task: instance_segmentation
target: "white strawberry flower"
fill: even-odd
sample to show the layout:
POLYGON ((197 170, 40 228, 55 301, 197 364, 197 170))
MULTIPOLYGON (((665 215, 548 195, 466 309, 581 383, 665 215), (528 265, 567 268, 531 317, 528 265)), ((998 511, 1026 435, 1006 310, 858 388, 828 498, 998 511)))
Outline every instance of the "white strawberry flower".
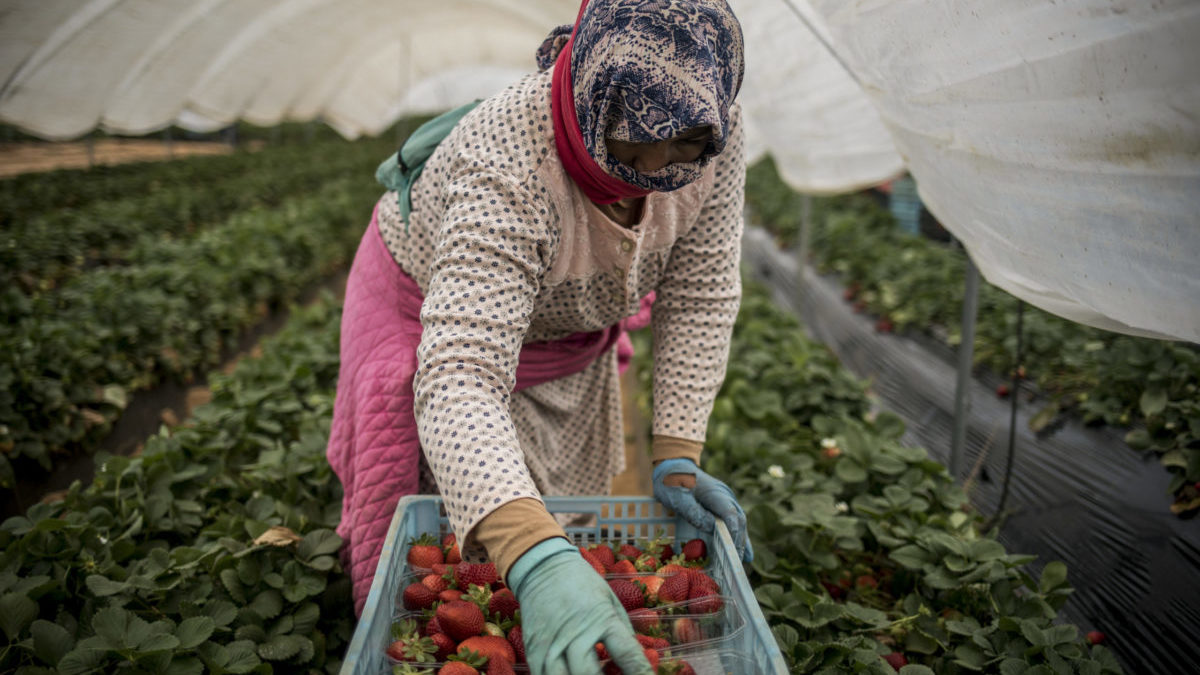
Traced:
POLYGON ((775 478, 783 478, 785 475, 784 471, 781 465, 772 465, 768 468, 767 473, 771 476, 775 478))
POLYGON ((837 443, 835 439, 826 437, 821 440, 821 448, 827 449, 837 447, 837 443))
POLYGON ((844 501, 840 501, 835 504, 835 509, 840 513, 847 513, 849 509, 848 504, 844 501))

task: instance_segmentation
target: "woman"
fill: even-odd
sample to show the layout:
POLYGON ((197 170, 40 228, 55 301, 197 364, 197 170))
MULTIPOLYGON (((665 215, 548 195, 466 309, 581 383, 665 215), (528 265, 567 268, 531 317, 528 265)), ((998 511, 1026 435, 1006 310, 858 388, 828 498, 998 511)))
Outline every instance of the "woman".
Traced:
POLYGON ((724 376, 729 340, 740 298, 739 262, 745 168, 739 107, 733 103, 743 71, 741 29, 724 0, 586 0, 574 25, 556 29, 537 52, 541 70, 480 104, 458 123, 432 154, 412 189, 412 212, 403 218, 395 191, 382 196, 349 276, 342 332, 342 366, 328 456, 345 487, 341 527, 360 612, 396 501, 402 494, 441 492, 465 559, 492 559, 521 602, 527 657, 536 672, 597 672, 594 644, 603 641, 624 672, 649 672, 626 615, 604 581, 593 573, 541 502, 542 494, 604 494, 624 461, 616 342, 622 324, 654 292, 654 491, 659 500, 709 532, 715 516, 727 522, 746 559, 745 517, 728 487, 697 468, 712 402, 724 376))

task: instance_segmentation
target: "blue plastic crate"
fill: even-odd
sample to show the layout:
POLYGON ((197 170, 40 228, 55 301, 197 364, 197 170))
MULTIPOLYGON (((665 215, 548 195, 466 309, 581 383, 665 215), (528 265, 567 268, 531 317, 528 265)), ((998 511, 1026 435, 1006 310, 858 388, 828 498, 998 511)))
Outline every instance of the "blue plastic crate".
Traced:
MULTIPOLYGON (((702 536, 686 521, 669 515, 657 501, 649 497, 545 497, 545 504, 552 514, 578 514, 589 518, 591 525, 566 527, 568 535, 581 545, 604 541, 643 539, 665 532, 680 542, 699 537, 707 540, 709 557, 709 571, 721 587, 724 595, 733 597, 745 620, 745 628, 731 635, 709 658, 721 662, 704 670, 735 675, 787 673, 786 664, 757 602, 724 524, 718 521, 715 536, 702 536)), ((391 672, 384 650, 390 640, 390 630, 406 569, 407 541, 421 533, 449 533, 449 525, 439 496, 405 496, 398 502, 373 582, 341 670, 341 675, 381 675, 391 672)))

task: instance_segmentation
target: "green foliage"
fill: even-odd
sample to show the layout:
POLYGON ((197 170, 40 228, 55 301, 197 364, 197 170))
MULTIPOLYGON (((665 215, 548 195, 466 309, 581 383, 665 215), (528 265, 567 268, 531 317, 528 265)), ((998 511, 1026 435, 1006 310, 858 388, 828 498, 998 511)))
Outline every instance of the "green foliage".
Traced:
POLYGON ((705 468, 726 478, 745 507, 755 552, 751 580, 764 613, 794 673, 894 673, 881 657, 896 650, 907 657, 906 673, 1026 672, 1115 673, 1121 669, 1105 648, 1086 645, 1072 625, 1060 624, 1058 611, 1070 593, 1063 564, 1051 561, 1036 581, 1023 570, 1033 557, 1008 553, 1000 543, 978 531, 980 519, 968 509, 965 494, 924 450, 900 444, 904 424, 891 413, 871 412, 864 385, 841 369, 826 348, 805 338, 798 322, 772 306, 761 289, 748 288, 735 330, 729 370, 709 423, 705 468))
POLYGON ((214 398, 186 426, 151 437, 140 457, 104 457, 90 487, 74 484, 63 501, 36 506, 0 525, 0 624, 6 645, 0 653, 0 671, 78 673, 203 673, 336 672, 354 626, 349 584, 336 557, 342 541, 334 532, 340 513, 341 488, 324 456, 338 367, 338 311, 332 297, 295 315, 285 331, 265 345, 265 357, 243 361, 231 376, 214 376, 214 398))
MULTIPOLYGON (((1126 440, 1134 450, 1156 452, 1173 475, 1169 489, 1176 497, 1175 512, 1200 508, 1200 353, 1194 345, 1125 336, 1077 324, 1028 306, 1024 315, 1024 373, 1041 398, 1042 411, 1032 419, 1036 432, 1061 416, 1074 415, 1086 423, 1128 428, 1126 440)), ((858 309, 889 318, 897 330, 908 328, 929 332, 953 347, 959 343, 965 256, 961 249, 900 232, 889 213, 863 194, 814 200, 810 251, 818 270, 839 275, 847 287, 847 297, 858 309)), ((1006 379, 1016 370, 1016 299, 996 287, 981 284, 975 348, 975 363, 1006 379)), ((769 159, 748 170, 746 201, 782 245, 792 242, 798 230, 801 197, 783 184, 769 159)))

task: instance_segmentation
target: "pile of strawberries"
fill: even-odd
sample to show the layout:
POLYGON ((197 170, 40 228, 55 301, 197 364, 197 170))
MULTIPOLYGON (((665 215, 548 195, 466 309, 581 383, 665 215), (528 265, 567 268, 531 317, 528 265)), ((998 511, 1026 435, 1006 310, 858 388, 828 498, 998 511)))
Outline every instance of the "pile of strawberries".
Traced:
MULTIPOLYGON (((405 613, 392 627, 392 643, 386 648, 397 675, 435 672, 439 675, 502 674, 526 669, 518 599, 500 578, 493 563, 463 563, 453 534, 448 534, 439 541, 427 533, 410 541, 407 559, 412 574, 400 597, 405 613)), ((663 539, 652 539, 643 546, 598 544, 579 548, 582 556, 608 583, 628 613, 645 654, 659 675, 695 675, 691 665, 678 656, 672 657, 669 650, 712 638, 716 615, 725 605, 718 584, 702 569, 707 560, 706 542, 697 538, 682 545, 679 555, 663 539)), ((621 673, 600 642, 595 647, 606 674, 621 673)))

